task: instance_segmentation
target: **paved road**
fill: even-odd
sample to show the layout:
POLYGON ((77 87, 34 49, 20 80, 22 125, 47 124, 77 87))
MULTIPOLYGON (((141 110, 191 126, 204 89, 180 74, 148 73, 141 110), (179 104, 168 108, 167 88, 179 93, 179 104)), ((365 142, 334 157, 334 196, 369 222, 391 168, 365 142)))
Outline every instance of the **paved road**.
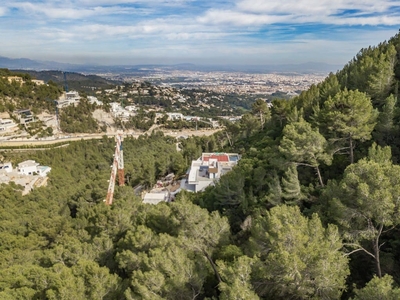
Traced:
MULTIPOLYGON (((53 139, 31 140, 26 139, 6 140, 0 140, 0 147, 17 146, 33 146, 48 145, 63 142, 83 140, 96 139, 101 139, 105 135, 111 137, 116 135, 116 133, 110 133, 106 134, 85 134, 70 136, 66 136, 58 138, 53 139)), ((201 130, 195 131, 187 130, 179 131, 163 130, 164 134, 175 137, 184 136, 189 136, 193 135, 198 136, 210 136, 221 129, 216 130, 201 130)), ((146 133, 124 133, 124 136, 129 136, 137 138, 137 137, 146 133)))

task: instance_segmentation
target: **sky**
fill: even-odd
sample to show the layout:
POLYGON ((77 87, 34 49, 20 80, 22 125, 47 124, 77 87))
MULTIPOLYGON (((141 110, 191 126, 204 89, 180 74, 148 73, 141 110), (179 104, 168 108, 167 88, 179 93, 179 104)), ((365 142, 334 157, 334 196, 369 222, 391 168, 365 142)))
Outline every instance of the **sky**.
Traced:
POLYGON ((394 0, 190 0, 7 0, 0 2, 0 56, 84 64, 115 65, 192 63, 196 64, 217 65, 233 64, 242 65, 285 64, 316 62, 343 65, 352 59, 360 49, 383 42, 397 33, 400 27, 400 0, 394 0))

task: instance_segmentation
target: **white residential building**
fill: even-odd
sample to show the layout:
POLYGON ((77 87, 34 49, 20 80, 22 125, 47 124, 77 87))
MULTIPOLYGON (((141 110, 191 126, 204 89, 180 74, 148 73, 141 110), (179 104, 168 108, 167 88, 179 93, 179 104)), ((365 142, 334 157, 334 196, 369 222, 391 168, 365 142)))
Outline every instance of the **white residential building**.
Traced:
POLYGON ((37 163, 33 160, 28 160, 18 164, 18 168, 17 169, 18 173, 26 175, 40 175, 38 176, 44 177, 51 171, 51 167, 46 166, 42 166, 38 163, 37 163))
POLYGON ((32 79, 31 81, 37 85, 43 85, 46 83, 42 80, 32 79))
POLYGON ((104 104, 100 101, 99 101, 97 97, 91 96, 87 96, 88 102, 91 104, 95 104, 99 106, 101 106, 104 104))
POLYGON ((20 83, 25 83, 25 82, 22 77, 16 76, 8 76, 7 78, 10 83, 12 83, 14 81, 20 83))
POLYGON ((37 163, 33 160, 28 160, 18 164, 18 168, 17 169, 20 174, 28 175, 32 175, 35 173, 37 173, 37 168, 39 165, 39 163, 37 163))
POLYGON ((67 100, 77 100, 77 102, 80 98, 79 93, 76 91, 70 91, 65 93, 67 94, 65 95, 67 100))
POLYGON ((240 159, 240 155, 236 153, 203 153, 199 159, 192 162, 188 177, 188 183, 195 192, 199 192, 203 190, 208 186, 219 180, 221 176, 232 170, 233 167, 237 165, 237 164, 240 159))
POLYGON ((57 106, 59 109, 72 105, 76 105, 78 104, 81 97, 80 97, 78 92, 76 91, 69 91, 61 96, 57 101, 57 106))
POLYGON ((0 132, 3 131, 7 131, 11 129, 16 127, 18 125, 11 119, 0 119, 0 132))
POLYGON ((22 109, 15 111, 21 124, 25 124, 36 121, 30 110, 28 109, 22 109))
POLYGON ((183 114, 181 113, 167 113, 168 119, 169 120, 175 121, 176 120, 183 120, 184 118, 183 114))
POLYGON ((23 186, 22 195, 26 195, 33 189, 36 187, 45 186, 47 183, 48 178, 47 175, 51 170, 51 168, 47 166, 41 166, 33 160, 29 160, 19 163, 17 169, 14 170, 10 162, 4 163, 0 163, 0 184, 4 183, 7 184, 10 182, 14 182, 15 184, 23 186))
POLYGON ((110 102, 111 110, 111 111, 114 116, 115 117, 128 118, 132 115, 134 115, 134 113, 123 108, 120 104, 116 102, 112 102, 111 104, 110 102))

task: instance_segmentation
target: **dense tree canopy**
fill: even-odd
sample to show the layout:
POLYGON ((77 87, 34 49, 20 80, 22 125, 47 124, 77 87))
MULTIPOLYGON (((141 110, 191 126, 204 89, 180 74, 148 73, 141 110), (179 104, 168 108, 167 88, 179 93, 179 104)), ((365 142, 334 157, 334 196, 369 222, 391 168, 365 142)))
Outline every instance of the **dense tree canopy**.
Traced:
MULTIPOLYGON (((210 137, 170 138, 157 131, 136 139, 128 137, 124 141, 125 175, 126 186, 116 187, 113 206, 104 206, 115 142, 105 136, 99 140, 71 142, 68 146, 41 151, 2 151, 0 160, 18 163, 28 158, 52 167, 47 187, 35 188, 29 195, 21 196, 22 187, 13 183, 0 185, 0 299, 398 299, 400 278, 399 210, 400 188, 400 149, 398 89, 400 78, 400 34, 378 46, 363 49, 342 70, 290 100, 274 100, 268 112, 261 101, 242 104, 250 111, 235 123, 228 123, 221 131, 210 137), (151 188, 159 178, 173 172, 182 179, 193 159, 197 159, 201 152, 238 152, 242 157, 236 167, 203 193, 180 192, 174 202, 144 205, 133 187, 151 188), (339 153, 350 153, 350 160, 343 156, 339 153)), ((0 84, 1 110, 10 110, 30 97, 32 89, 39 92, 25 75, 26 87, 13 82, 8 90, 0 84), (30 93, 22 102, 10 102, 8 97, 30 93)), ((71 127, 90 127, 90 120, 63 115, 71 127)), ((152 116, 143 116, 144 120, 130 120, 145 124, 152 116)), ((93 110, 87 103, 81 103, 83 110, 93 110)), ((45 93, 58 90, 50 84, 45 93)), ((192 101, 199 101, 191 90, 192 101)))
POLYGON ((285 299, 289 298, 300 299, 338 299, 345 287, 345 280, 348 273, 347 259, 340 251, 342 244, 336 226, 330 225, 325 229, 315 213, 310 220, 303 216, 297 207, 283 206, 274 207, 265 217, 256 220, 253 230, 252 240, 255 245, 253 252, 260 257, 260 263, 256 264, 254 278, 259 294, 274 298, 285 299))

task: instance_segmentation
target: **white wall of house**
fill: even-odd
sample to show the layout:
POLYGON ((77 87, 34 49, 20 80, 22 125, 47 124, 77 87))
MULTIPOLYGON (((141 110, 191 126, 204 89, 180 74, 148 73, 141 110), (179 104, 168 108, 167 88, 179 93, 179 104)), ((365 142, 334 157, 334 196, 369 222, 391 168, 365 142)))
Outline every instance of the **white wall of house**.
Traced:
POLYGON ((33 175, 33 173, 38 172, 38 165, 40 165, 33 160, 27 160, 29 161, 25 161, 19 164, 18 165, 18 172, 21 174, 29 175, 33 175))
POLYGON ((35 166, 25 166, 27 167, 23 167, 18 169, 19 173, 27 175, 33 175, 34 172, 37 172, 37 167, 35 166))

